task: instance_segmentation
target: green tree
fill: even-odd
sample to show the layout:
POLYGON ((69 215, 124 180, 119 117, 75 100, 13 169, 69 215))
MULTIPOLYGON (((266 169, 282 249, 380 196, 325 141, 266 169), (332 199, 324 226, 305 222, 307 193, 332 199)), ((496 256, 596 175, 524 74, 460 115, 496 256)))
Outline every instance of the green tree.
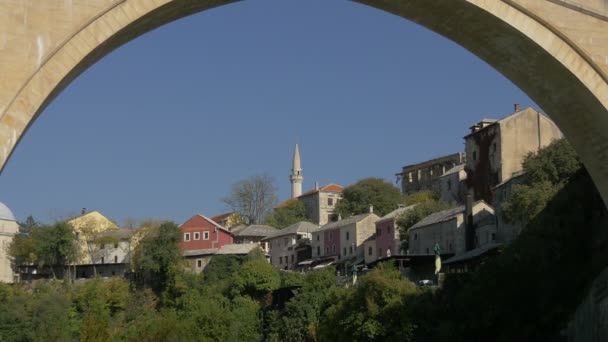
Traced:
POLYGON ((268 215, 265 221, 265 224, 279 229, 282 229, 298 222, 305 221, 311 222, 309 217, 307 216, 306 209, 303 203, 297 200, 294 200, 283 207, 275 209, 270 215, 268 215))
POLYGON ((254 259, 244 263, 238 272, 233 273, 231 284, 232 284, 231 292, 233 296, 242 295, 247 295, 256 300, 264 300, 267 295, 273 290, 279 287, 281 280, 277 271, 266 261, 262 259, 254 259))
POLYGON ((571 145, 564 139, 554 141, 549 145, 536 153, 529 153, 523 161, 523 169, 526 173, 526 181, 522 184, 514 185, 511 196, 501 205, 507 222, 524 226, 540 213, 554 196, 565 186, 569 180, 582 166, 580 160, 571 145))
POLYGON ((274 179, 269 174, 259 174, 240 181, 232 185, 230 194, 221 200, 223 202, 247 220, 249 224, 258 224, 264 221, 267 215, 269 215, 276 204, 278 200, 276 195, 277 189, 274 179))
POLYGON ((342 289, 333 292, 330 300, 333 304, 325 310, 325 314, 320 327, 320 340, 335 341, 412 341, 415 328, 414 318, 400 315, 404 311, 400 310, 406 304, 408 297, 417 295, 418 291, 415 285, 407 279, 403 279, 399 271, 387 263, 375 267, 369 274, 362 277, 359 285, 352 289, 342 289))
POLYGON ((179 228, 174 222, 164 222, 158 228, 153 229, 144 236, 133 253, 133 260, 134 268, 137 273, 139 278, 143 285, 148 286, 158 294, 171 297, 170 291, 175 290, 176 280, 182 258, 178 247, 179 237, 179 228))
POLYGON ((343 198, 336 207, 336 212, 343 217, 347 217, 369 212, 370 205, 373 205, 374 212, 381 217, 398 208, 399 204, 403 203, 403 198, 399 189, 390 183, 380 178, 367 178, 361 180, 354 184, 345 188, 343 192, 343 198))

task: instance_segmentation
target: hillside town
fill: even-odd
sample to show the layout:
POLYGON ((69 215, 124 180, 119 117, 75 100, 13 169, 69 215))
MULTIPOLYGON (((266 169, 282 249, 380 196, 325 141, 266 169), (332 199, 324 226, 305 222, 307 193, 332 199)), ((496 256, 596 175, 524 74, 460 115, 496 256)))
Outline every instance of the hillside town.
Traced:
MULTIPOLYGON (((415 208, 416 204, 398 204, 389 212, 379 216, 371 203, 365 213, 348 216, 340 215, 335 209, 343 199, 344 186, 336 184, 315 185, 304 192, 304 177, 299 146, 295 144, 290 177, 291 197, 276 206, 275 211, 296 202, 303 203, 308 220, 294 223, 281 229, 269 225, 250 222, 237 212, 219 213, 195 213, 179 225, 179 249, 191 272, 201 273, 214 257, 222 255, 246 255, 255 250, 262 252, 273 267, 284 272, 308 272, 334 266, 337 278, 348 278, 373 268, 381 262, 392 261, 407 278, 419 284, 439 284, 443 273, 459 273, 472 271, 486 259, 496 255, 520 233, 523 228, 504 220, 501 203, 508 198, 513 186, 526 179, 521 165, 526 156, 563 137, 556 125, 544 114, 532 108, 522 109, 514 104, 513 112, 501 119, 481 119, 467 130, 454 133, 464 135, 464 150, 443 156, 429 156, 428 160, 402 167, 396 174, 403 197, 426 192, 436 194, 441 201, 450 204, 449 208, 427 215, 405 231, 399 227, 399 218, 415 208)), ((98 277, 129 277, 134 274, 131 266, 133 252, 149 231, 143 228, 138 230, 119 226, 110 218, 97 211, 82 209, 81 214, 66 221, 75 231, 78 257, 68 265, 39 264, 34 262, 15 263, 8 250, 20 227, 10 209, 0 203, 0 281, 10 283, 65 276, 66 272, 76 281, 98 277)))

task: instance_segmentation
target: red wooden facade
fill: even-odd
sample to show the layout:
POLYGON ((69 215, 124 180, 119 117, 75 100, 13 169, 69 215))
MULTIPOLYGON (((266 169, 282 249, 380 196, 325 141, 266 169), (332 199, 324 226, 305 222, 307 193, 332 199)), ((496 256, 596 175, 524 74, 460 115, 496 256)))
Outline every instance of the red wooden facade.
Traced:
POLYGON ((218 249, 225 245, 233 243, 234 237, 232 233, 210 219, 202 215, 195 215, 180 226, 181 233, 179 246, 182 251, 190 250, 209 249, 218 249))

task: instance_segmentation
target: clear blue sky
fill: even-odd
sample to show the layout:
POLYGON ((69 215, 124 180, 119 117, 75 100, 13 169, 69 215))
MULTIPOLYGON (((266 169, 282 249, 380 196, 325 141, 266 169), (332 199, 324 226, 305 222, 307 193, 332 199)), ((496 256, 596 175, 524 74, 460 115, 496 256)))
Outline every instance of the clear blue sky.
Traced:
POLYGON ((161 27, 119 48, 88 69, 49 105, 25 136, 0 177, 0 200, 7 204, 21 221, 29 214, 47 223, 79 212, 81 207, 97 210, 121 224, 125 218, 166 218, 181 223, 195 213, 214 215, 228 210, 219 200, 228 193, 232 183, 257 173, 267 172, 276 178, 281 201, 290 195, 289 175, 294 142, 300 142, 305 190, 313 187, 314 182, 348 185, 363 177, 381 177, 394 182, 394 175, 404 165, 463 150, 463 138, 469 126, 484 117, 503 117, 512 111, 513 103, 536 106, 523 92, 481 60, 450 41, 401 18, 356 3, 334 0, 250 0, 210 10, 161 27))

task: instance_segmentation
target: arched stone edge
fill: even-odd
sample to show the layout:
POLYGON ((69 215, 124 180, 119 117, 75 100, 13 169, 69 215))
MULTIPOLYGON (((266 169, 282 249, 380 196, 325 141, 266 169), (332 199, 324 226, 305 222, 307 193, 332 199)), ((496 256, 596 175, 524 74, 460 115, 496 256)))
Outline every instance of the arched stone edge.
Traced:
POLYGON ((97 61, 120 46, 141 35, 165 24, 183 17, 212 8, 235 2, 240 0, 123 0, 104 12, 95 16, 86 24, 81 27, 46 58, 38 70, 28 78, 6 109, 0 120, 0 139, 5 141, 0 150, 0 173, 3 169, 23 136, 38 116, 55 97, 80 74, 97 61))
POLYGON ((591 59, 579 49, 574 49, 570 42, 562 39, 563 35, 550 26, 545 25, 526 13, 502 0, 414 0, 402 1, 380 0, 355 0, 355 1, 411 20, 453 41, 476 55, 513 82, 541 106, 553 119, 573 145, 590 173, 604 200, 608 201, 608 84, 599 70, 587 61, 591 59), (434 15, 443 16, 438 22, 434 15))

